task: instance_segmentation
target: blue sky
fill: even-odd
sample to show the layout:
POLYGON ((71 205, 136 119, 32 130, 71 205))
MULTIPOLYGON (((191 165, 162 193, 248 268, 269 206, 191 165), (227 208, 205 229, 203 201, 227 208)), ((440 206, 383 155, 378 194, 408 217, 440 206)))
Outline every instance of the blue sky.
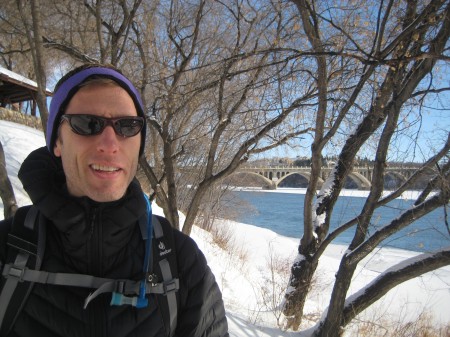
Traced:
MULTIPOLYGON (((432 114, 425 113, 419 126, 418 122, 414 124, 408 134, 403 134, 394 139, 390 148, 390 152, 388 160, 422 162, 426 160, 430 157, 430 153, 433 153, 444 144, 450 131, 450 111, 439 111, 432 114)), ((288 146, 283 146, 277 149, 272 150, 268 153, 261 156, 272 157, 287 157, 291 158, 302 157, 310 157, 311 152, 310 147, 312 140, 311 136, 305 136, 300 140, 295 148, 288 146)), ((328 155, 333 156, 338 155, 342 147, 338 144, 331 143, 324 151, 324 156, 328 155)), ((371 147, 374 143, 369 141, 369 146, 366 146, 359 154, 360 158, 366 156, 370 159, 374 157, 375 152, 375 148, 371 147)))

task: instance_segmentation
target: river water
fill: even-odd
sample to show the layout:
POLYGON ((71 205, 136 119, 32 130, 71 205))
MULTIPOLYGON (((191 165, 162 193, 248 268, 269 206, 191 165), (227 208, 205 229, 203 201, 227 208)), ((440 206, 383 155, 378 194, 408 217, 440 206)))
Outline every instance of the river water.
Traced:
MULTIPOLYGON (((231 198, 237 214, 236 221, 269 229, 281 235, 300 239, 303 233, 302 227, 303 219, 303 208, 304 194, 292 192, 282 193, 270 191, 232 191, 231 198)), ((450 237, 446 228, 444 207, 441 207, 384 241, 380 246, 385 246, 421 252, 434 250, 450 245, 450 237)), ((359 213, 365 202, 365 197, 340 196, 334 208, 331 224, 331 230, 353 218, 359 213)), ((413 204, 413 200, 403 199, 397 199, 378 209, 372 219, 372 223, 369 230, 371 234, 378 228, 387 224, 398 216, 413 204)), ((353 239, 354 227, 340 235, 334 242, 338 244, 349 244, 353 239)))

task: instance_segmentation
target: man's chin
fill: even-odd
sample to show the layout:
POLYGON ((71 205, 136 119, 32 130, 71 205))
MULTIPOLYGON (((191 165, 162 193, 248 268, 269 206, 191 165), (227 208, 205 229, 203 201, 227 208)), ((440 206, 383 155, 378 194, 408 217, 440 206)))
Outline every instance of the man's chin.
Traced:
POLYGON ((94 201, 99 202, 112 202, 116 201, 120 199, 124 196, 125 192, 120 191, 116 189, 117 190, 100 191, 93 193, 88 194, 88 197, 94 201))

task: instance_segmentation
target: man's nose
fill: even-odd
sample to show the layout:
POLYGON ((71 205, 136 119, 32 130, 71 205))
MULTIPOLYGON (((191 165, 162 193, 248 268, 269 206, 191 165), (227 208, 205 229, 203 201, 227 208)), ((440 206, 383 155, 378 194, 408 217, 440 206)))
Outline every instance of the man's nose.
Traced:
POLYGON ((119 147, 119 141, 118 137, 119 137, 115 132, 115 131, 111 125, 107 125, 103 131, 102 132, 102 133, 95 137, 99 138, 98 139, 97 146, 98 151, 103 152, 108 152, 113 153, 117 151, 119 147))

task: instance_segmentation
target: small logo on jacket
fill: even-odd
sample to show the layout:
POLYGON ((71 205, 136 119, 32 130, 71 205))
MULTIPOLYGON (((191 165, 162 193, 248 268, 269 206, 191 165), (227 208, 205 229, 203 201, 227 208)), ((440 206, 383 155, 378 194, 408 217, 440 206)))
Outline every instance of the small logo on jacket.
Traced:
POLYGON ((166 255, 170 253, 172 249, 166 249, 165 245, 161 240, 158 245, 158 247, 160 251, 160 256, 162 256, 166 255))

